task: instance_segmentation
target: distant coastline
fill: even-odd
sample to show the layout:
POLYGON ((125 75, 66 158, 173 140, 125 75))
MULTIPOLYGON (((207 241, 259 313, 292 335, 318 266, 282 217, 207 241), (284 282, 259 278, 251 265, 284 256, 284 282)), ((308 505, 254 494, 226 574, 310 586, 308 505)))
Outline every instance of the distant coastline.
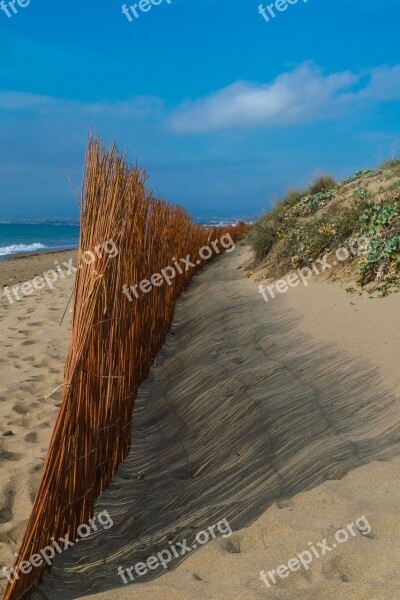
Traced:
MULTIPOLYGON (((0 220, 0 262, 45 253, 78 249, 80 224, 76 219, 55 219, 42 219, 0 220)), ((248 220, 252 218, 211 216, 192 216, 194 222, 205 227, 221 227, 235 224, 239 220, 248 220)))

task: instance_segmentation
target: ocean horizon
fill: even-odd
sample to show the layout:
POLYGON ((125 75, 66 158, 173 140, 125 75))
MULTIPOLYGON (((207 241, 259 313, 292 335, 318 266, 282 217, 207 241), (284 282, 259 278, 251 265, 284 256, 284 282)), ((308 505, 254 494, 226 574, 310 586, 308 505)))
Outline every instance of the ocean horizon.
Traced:
MULTIPOLYGON (((79 221, 70 219, 64 220, 60 219, 58 220, 30 220, 14 222, 4 220, 0 222, 0 261, 5 260, 15 255, 36 252, 65 250, 78 248, 80 226, 79 221)), ((249 220, 242 217, 221 217, 217 216, 201 217, 192 216, 193 220, 198 224, 204 226, 221 226, 234 224, 239 220, 249 220)))

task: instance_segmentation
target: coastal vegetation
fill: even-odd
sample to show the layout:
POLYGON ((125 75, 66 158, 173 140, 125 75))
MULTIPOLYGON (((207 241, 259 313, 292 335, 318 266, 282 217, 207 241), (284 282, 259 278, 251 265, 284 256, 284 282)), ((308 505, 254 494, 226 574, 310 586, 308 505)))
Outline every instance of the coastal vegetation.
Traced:
POLYGON ((260 217, 254 224, 247 237, 255 255, 255 265, 267 267, 270 276, 279 277, 293 269, 307 265, 313 260, 338 248, 352 243, 361 236, 367 239, 367 247, 353 260, 353 271, 359 287, 384 296, 400 287, 400 160, 388 160, 376 170, 360 170, 340 184, 328 175, 317 178, 304 190, 290 189, 284 198, 276 203, 273 209, 260 217))

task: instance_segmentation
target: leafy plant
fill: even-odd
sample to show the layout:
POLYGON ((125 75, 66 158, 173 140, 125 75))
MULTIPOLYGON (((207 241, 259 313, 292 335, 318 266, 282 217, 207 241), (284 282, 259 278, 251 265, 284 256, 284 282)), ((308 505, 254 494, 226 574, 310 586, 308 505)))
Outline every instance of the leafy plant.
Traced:
POLYGON ((360 275, 359 284, 364 285, 372 280, 383 281, 388 285, 395 282, 399 276, 400 268, 400 203, 387 201, 381 204, 375 203, 371 206, 360 216, 360 220, 364 225, 365 231, 370 239, 370 245, 368 250, 364 255, 363 261, 358 272, 360 275))
POLYGON ((334 196, 333 192, 320 192, 313 195, 308 195, 301 198, 297 203, 293 209, 294 213, 299 216, 305 216, 313 214, 322 206, 326 205, 334 196))
POLYGON ((357 200, 364 200, 372 197, 372 195, 367 189, 363 187, 358 187, 354 192, 354 198, 357 200))

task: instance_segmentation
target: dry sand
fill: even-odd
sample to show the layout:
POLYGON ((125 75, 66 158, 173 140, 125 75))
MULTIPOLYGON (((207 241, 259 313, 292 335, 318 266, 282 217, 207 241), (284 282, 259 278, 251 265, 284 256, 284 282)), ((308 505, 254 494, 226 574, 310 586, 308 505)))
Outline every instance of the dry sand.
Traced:
MULTIPOLYGON (((230 255, 217 260, 195 278, 188 292, 179 301, 171 333, 138 397, 135 410, 132 450, 110 487, 99 500, 97 511, 107 509, 115 522, 111 529, 98 532, 61 555, 34 598, 61 599, 136 600, 180 599, 246 600, 259 598, 306 599, 400 599, 399 555, 400 513, 399 355, 400 293, 381 300, 353 299, 336 284, 318 283, 292 290, 266 305, 253 280, 246 277, 242 266, 248 258, 248 248, 240 246, 230 255), (154 579, 125 587, 117 573, 119 564, 126 568, 169 546, 167 540, 193 542, 196 533, 227 517, 235 534, 215 540, 180 562, 170 563, 169 573, 153 571, 154 579), (307 542, 332 541, 335 531, 354 521, 364 514, 373 528, 368 536, 357 535, 325 556, 268 589, 259 579, 259 571, 275 569, 309 547, 307 542)), ((54 291, 44 290, 11 306, 1 302, 0 314, 5 345, 1 366, 1 433, 11 429, 15 436, 1 437, 0 562, 9 564, 28 516, 61 390, 45 401, 43 397, 59 384, 68 341, 69 314, 61 329, 58 324, 71 291, 72 279, 63 279, 54 291)))
POLYGON ((32 279, 37 276, 43 275, 43 273, 56 267, 56 262, 60 264, 64 261, 68 262, 69 258, 73 258, 75 263, 76 252, 72 250, 52 252, 47 251, 38 253, 25 254, 17 255, 7 259, 0 261, 0 286, 14 286, 21 282, 32 279))
MULTIPOLYGON (((68 345, 71 315, 67 314, 61 327, 60 322, 70 297, 74 281, 72 277, 57 280, 55 289, 36 290, 33 294, 11 304, 2 293, 0 301, 0 319, 2 336, 2 352, 0 361, 0 565, 10 565, 22 535, 31 509, 61 398, 61 388, 46 400, 46 396, 63 381, 64 364, 68 345)), ((40 274, 53 267, 56 259, 66 260, 76 255, 72 252, 39 255, 0 262, 1 284, 13 285, 40 274)))

